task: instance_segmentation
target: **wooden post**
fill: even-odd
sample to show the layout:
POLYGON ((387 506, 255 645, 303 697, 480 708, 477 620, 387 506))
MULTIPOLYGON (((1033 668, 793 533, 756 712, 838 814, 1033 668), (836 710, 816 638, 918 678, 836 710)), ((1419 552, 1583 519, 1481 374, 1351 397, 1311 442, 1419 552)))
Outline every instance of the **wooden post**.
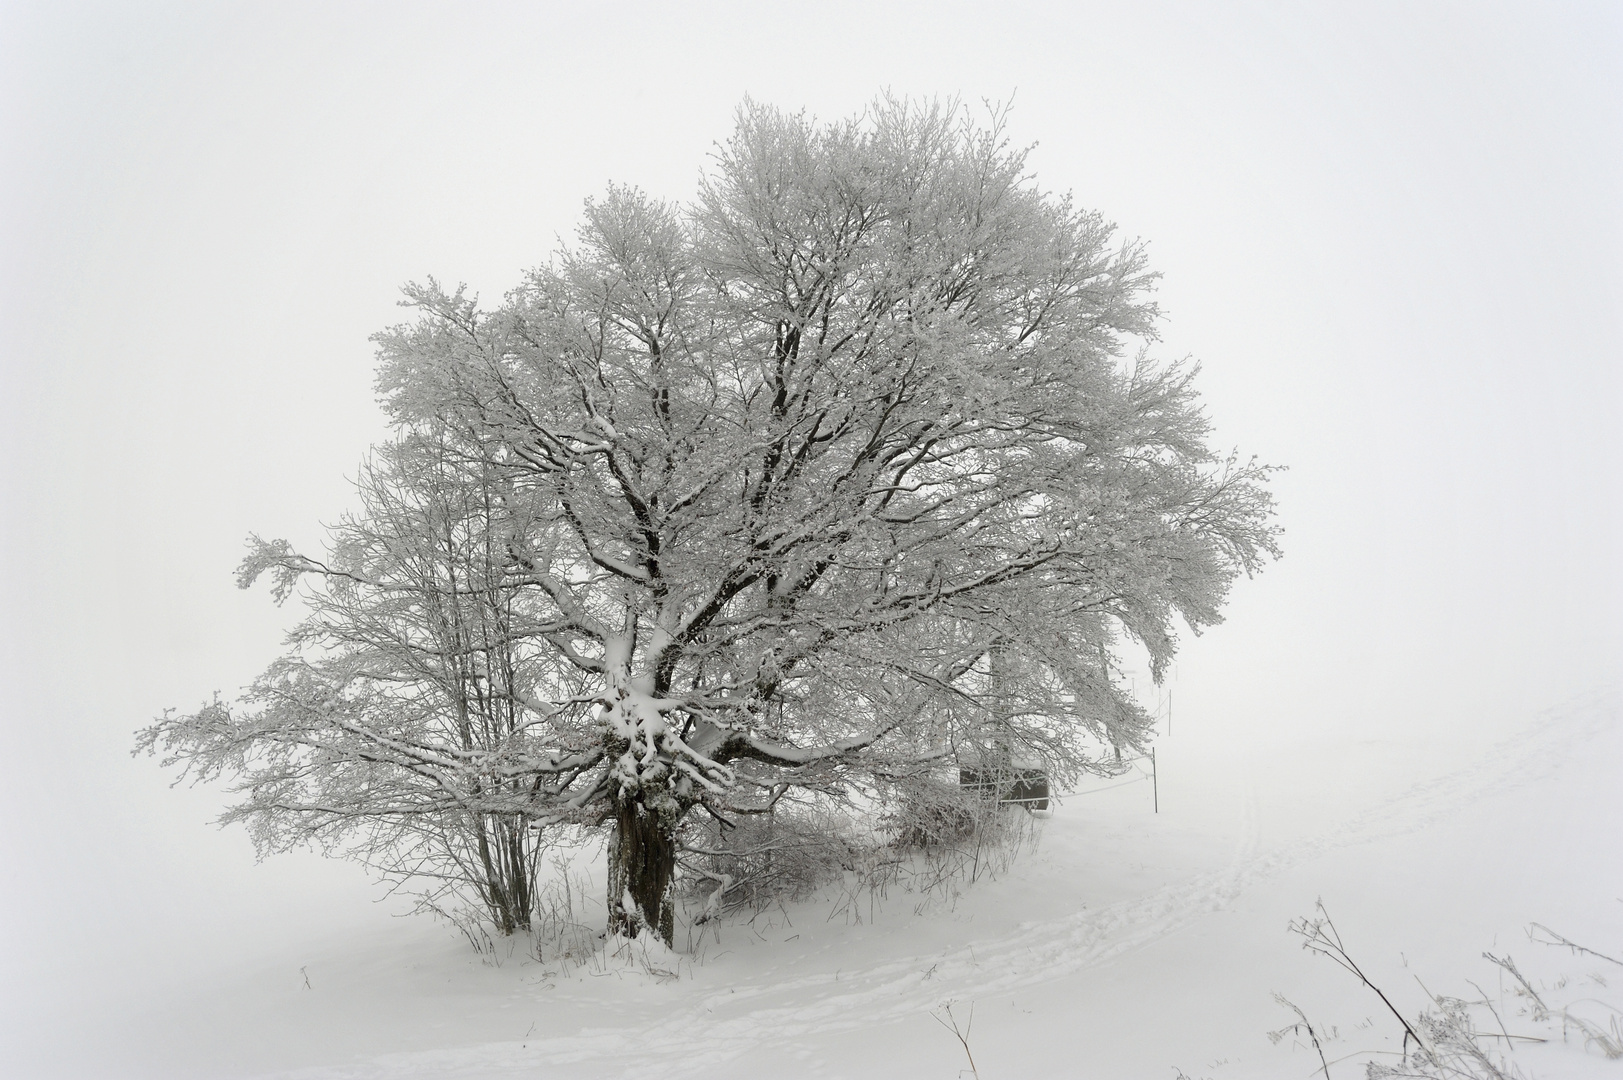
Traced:
POLYGON ((1154 812, 1158 815, 1158 772, 1155 749, 1152 747, 1151 751, 1152 769, 1152 787, 1154 802, 1154 812))

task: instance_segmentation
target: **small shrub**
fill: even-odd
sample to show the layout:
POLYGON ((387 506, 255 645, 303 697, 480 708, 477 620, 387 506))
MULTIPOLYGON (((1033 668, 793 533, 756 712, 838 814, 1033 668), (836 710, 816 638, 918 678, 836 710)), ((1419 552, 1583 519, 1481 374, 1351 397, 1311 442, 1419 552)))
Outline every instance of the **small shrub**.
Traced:
MULTIPOLYGON (((1518 1044, 1581 1041, 1585 1052, 1596 1049, 1609 1058, 1623 1057, 1623 1011, 1592 998, 1565 1001, 1552 996, 1570 985, 1565 974, 1541 992, 1510 956, 1482 955, 1510 978, 1518 1015, 1542 1034, 1514 1033, 1505 1025, 1506 1003, 1502 992, 1498 1006, 1484 992, 1476 1001, 1428 994, 1433 1005, 1409 1020, 1354 961, 1321 902, 1315 918, 1294 920, 1289 929, 1303 939, 1303 947, 1336 962, 1377 995, 1404 1031, 1397 1062, 1366 1061, 1366 1080, 1517 1080, 1524 1075, 1508 1057, 1518 1044), (1580 1004, 1609 1013, 1603 1021, 1581 1016, 1572 1010, 1580 1004)), ((1536 923, 1528 932, 1533 941, 1616 963, 1614 958, 1575 943, 1536 923)), ((1326 1078, 1330 1073, 1317 1037, 1301 1011, 1277 994, 1276 999, 1295 1010, 1301 1023, 1271 1034, 1274 1041, 1301 1026, 1312 1036, 1326 1078)), ((1589 980, 1603 987, 1605 979, 1592 974, 1589 980)))
POLYGON ((858 867, 863 860, 863 843, 836 820, 813 809, 781 805, 769 813, 742 816, 734 823, 712 820, 690 834, 681 859, 688 898, 705 897, 705 907, 697 921, 704 922, 723 911, 743 908, 758 910, 776 902, 801 899, 830 881, 858 867))

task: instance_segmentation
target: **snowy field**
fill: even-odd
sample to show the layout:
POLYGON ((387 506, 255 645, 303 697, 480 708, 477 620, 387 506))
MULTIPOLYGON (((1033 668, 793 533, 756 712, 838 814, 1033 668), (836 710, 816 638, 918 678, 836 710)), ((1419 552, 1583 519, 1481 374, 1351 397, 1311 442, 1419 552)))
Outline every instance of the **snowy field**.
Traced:
MULTIPOLYGON (((1399 1048, 1402 1030, 1374 994, 1328 960, 1306 952, 1286 925, 1322 900, 1354 960, 1411 1020, 1430 1005, 1427 995, 1490 1000, 1509 1033, 1552 1040, 1518 1043, 1511 1061, 1533 1078, 1614 1077, 1623 1066, 1572 1022, 1535 1021, 1531 1001, 1482 952, 1511 957, 1553 1011, 1565 1008, 1615 1039, 1623 1009, 1623 966, 1530 940, 1533 922, 1608 956, 1623 956, 1622 732, 1617 695, 1598 695, 1538 714, 1495 743, 1431 747, 1391 738, 1296 742, 1241 751, 1195 732, 1164 737, 1158 756, 1160 811, 1141 771, 1073 794, 1036 828, 1027 849, 993 877, 931 889, 903 880, 879 891, 849 886, 699 930, 679 926, 677 955, 651 960, 592 953, 537 961, 528 939, 514 938, 483 958, 448 925, 428 918, 390 919, 381 908, 349 932, 219 941, 213 967, 100 999, 86 988, 108 974, 89 964, 56 990, 75 999, 71 1019, 43 999, 10 1002, 13 1076, 374 1078, 425 1077, 971 1076, 963 1047, 937 1019, 960 1022, 981 1077, 1040 1076, 1305 1078, 1320 1066, 1306 1036, 1267 1037, 1297 1021, 1272 995, 1294 1001, 1319 1033, 1334 1076, 1363 1076, 1362 1060, 1399 1048)), ((600 926, 602 901, 593 893, 581 919, 600 926)))
MULTIPOLYGON (((1623 7, 1610 2, 1046 3, 823 4, 816 10, 735 3, 591 5, 283 0, 273 4, 12 0, 0 4, 0 1011, 0 1079, 69 1078, 972 1077, 958 1023, 981 1079, 1309 1080, 1322 1066, 1289 1001, 1314 1025, 1334 1080, 1356 1080, 1403 1036, 1377 996, 1286 928, 1323 902, 1352 957, 1411 1022, 1437 998, 1477 999, 1472 1022, 1528 1078, 1623 1077, 1604 1044, 1623 1028, 1623 966, 1529 939, 1533 924, 1623 960, 1623 469, 1623 7), (432 274, 496 300, 575 228, 583 201, 614 181, 682 200, 745 95, 828 119, 854 114, 881 90, 1015 102, 1010 131, 1040 180, 1148 242, 1164 309, 1159 356, 1195 358, 1216 444, 1275 464, 1285 559, 1235 588, 1222 625, 1182 641, 1157 744, 1159 811, 1142 771, 1068 795, 1008 868, 957 888, 845 886, 698 932, 678 927, 678 956, 647 963, 505 943, 489 957, 349 864, 301 851, 257 863, 242 829, 215 830, 221 790, 178 788, 131 740, 163 710, 234 695, 271 661, 299 612, 232 585, 249 532, 319 550, 322 526, 355 505, 355 463, 385 435, 368 335, 399 320, 398 286, 432 274), (1515 963, 1545 1003, 1540 1009, 1485 952, 1515 963)), ((601 868, 592 877, 583 924, 601 929, 601 868)))

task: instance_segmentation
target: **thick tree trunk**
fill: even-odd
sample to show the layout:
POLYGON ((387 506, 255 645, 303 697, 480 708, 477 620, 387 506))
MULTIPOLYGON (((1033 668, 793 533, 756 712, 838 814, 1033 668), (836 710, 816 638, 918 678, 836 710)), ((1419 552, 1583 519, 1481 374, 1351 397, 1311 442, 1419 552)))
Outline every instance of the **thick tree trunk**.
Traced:
POLYGON ((632 937, 641 929, 651 929, 668 946, 674 942, 674 878, 676 850, 674 823, 657 810, 646 806, 639 798, 622 796, 618 801, 615 834, 609 845, 607 896, 610 934, 632 937))

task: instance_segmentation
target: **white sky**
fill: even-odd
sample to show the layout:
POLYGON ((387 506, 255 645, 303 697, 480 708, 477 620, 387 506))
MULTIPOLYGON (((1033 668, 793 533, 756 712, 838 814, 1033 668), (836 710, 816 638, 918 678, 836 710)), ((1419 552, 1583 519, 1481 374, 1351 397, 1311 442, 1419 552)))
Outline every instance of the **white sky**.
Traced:
POLYGON ((1178 722, 1262 740, 1402 733, 1427 754, 1615 678, 1623 651, 1617 535, 1623 425, 1623 8, 1610 4, 1016 4, 892 3, 613 5, 589 15, 564 4, 74 4, 12 1, 0 14, 0 701, 0 910, 9 958, 104 950, 118 964, 203 956, 211 928, 281 917, 327 926, 372 894, 356 872, 293 859, 254 868, 245 837, 204 827, 218 796, 171 791, 155 763, 127 759, 132 731, 166 706, 192 707, 216 689, 232 695, 271 659, 296 612, 234 588, 231 575, 250 531, 312 547, 349 500, 346 477, 383 428, 372 398, 370 333, 394 320, 398 284, 432 274, 496 298, 574 228, 581 202, 614 180, 682 199, 744 95, 834 119, 855 112, 879 90, 1015 100, 1013 128, 1040 179, 1147 239, 1163 280, 1165 354, 1197 356, 1220 443, 1292 468, 1278 483, 1287 559, 1234 592, 1229 622, 1187 645, 1176 684, 1178 722))

